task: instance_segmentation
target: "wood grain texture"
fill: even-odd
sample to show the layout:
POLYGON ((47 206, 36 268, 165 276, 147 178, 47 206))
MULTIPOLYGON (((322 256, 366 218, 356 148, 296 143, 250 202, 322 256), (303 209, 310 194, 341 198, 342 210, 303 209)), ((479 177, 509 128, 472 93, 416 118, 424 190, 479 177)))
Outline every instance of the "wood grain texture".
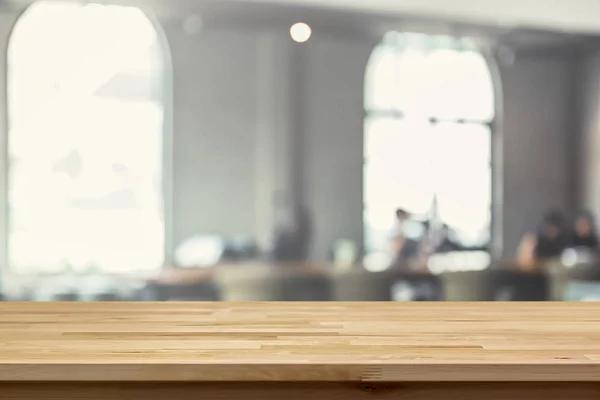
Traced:
POLYGON ((219 381, 362 381, 366 382, 467 381, 600 381, 600 306, 593 303, 271 303, 0 303, 0 381, 177 381, 182 382, 219 381))
POLYGON ((254 383, 236 382, 234 383, 126 383, 44 383, 28 384, 20 383, 0 384, 0 399, 5 400, 161 400, 169 399, 188 400, 208 399, 215 400, 351 400, 446 400, 454 398, 464 400, 597 400, 600 396, 600 384, 584 383, 468 383, 372 384, 357 384, 301 382, 293 383, 254 383))

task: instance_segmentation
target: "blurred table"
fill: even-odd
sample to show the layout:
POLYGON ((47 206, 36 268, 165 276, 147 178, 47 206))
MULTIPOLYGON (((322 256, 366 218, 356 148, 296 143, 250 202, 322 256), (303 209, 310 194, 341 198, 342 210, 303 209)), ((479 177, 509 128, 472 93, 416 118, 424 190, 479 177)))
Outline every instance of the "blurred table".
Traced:
POLYGON ((156 299, 161 300, 194 298, 194 293, 208 292, 208 285, 215 285, 219 289, 220 299, 230 301, 318 301, 339 300, 344 301, 441 300, 443 291, 440 285, 439 278, 427 272, 411 271, 394 268, 379 272, 370 272, 358 265, 348 269, 338 269, 328 262, 293 262, 246 261, 234 263, 223 263, 211 268, 188 269, 168 268, 151 283, 159 293, 156 299))
POLYGON ((200 268, 188 268, 166 267, 158 274, 147 280, 147 285, 142 294, 144 300, 166 301, 183 300, 192 300, 215 301, 220 300, 220 294, 217 286, 214 282, 216 267, 200 268))
POLYGON ((443 291, 439 277, 424 271, 412 271, 400 268, 390 268, 383 271, 369 271, 360 266, 349 269, 331 272, 333 283, 334 299, 340 301, 437 301, 443 299, 443 291))
POLYGON ((167 267, 156 276, 148 280, 148 287, 154 293, 149 295, 156 300, 195 300, 214 301, 222 299, 227 300, 272 300, 276 301, 295 300, 328 300, 330 293, 328 282, 330 271, 330 263, 304 262, 289 262, 285 263, 256 260, 257 261, 224 262, 211 267, 187 268, 167 267))
POLYGON ((301 262, 262 262, 249 262, 231 265, 220 265, 217 269, 216 280, 223 294, 223 299, 229 301, 326 301, 331 300, 331 263, 301 262))
POLYGON ((377 399, 444 400, 449 398, 499 400, 552 399, 597 399, 600 394, 600 349, 597 338, 600 327, 600 308, 591 303, 565 304, 469 303, 122 303, 1 303, 0 397, 4 400, 63 399, 125 400, 150 399, 245 399, 328 400, 377 399))

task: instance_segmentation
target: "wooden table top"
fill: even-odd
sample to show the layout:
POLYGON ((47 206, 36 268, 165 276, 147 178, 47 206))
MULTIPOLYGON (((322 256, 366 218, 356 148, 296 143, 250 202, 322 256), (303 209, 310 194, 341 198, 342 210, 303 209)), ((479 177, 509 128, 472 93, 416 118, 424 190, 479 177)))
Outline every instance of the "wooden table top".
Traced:
POLYGON ((589 303, 273 303, 0 303, 0 381, 34 381, 41 380, 74 381, 408 381, 600 381, 600 305, 589 303))

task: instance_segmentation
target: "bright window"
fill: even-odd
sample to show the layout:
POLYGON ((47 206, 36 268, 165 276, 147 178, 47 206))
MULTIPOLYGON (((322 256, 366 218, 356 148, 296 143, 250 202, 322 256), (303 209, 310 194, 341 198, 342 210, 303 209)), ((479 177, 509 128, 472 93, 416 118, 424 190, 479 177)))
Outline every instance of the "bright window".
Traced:
POLYGON ((388 34, 374 51, 367 69, 365 87, 365 117, 364 214, 366 248, 370 251, 384 250, 388 246, 390 231, 393 225, 395 209, 402 208, 424 219, 434 216, 456 232, 458 240, 465 246, 480 246, 488 244, 490 237, 491 209, 491 123, 494 117, 494 93, 491 75, 484 57, 466 41, 451 38, 393 32, 388 34))
POLYGON ((8 143, 9 163, 9 265, 16 272, 49 272, 72 268, 78 270, 90 268, 113 272, 155 269, 162 265, 165 251, 165 231, 162 180, 163 162, 164 102, 162 97, 165 68, 164 55, 154 26, 145 14, 136 8, 67 2, 40 2, 31 6, 16 24, 9 44, 8 61, 8 93, 10 126, 8 143))

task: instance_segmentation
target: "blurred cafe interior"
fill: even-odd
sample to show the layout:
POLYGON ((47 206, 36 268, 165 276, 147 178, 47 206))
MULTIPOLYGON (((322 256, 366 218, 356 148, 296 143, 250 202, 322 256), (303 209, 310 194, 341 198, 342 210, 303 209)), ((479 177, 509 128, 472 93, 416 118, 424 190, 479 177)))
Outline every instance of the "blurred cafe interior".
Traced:
POLYGON ((6 301, 600 301, 600 245, 596 220, 600 211, 600 3, 542 0, 520 4, 506 0, 473 1, 227 0, 136 0, 60 1, 0 0, 0 288, 6 301))

